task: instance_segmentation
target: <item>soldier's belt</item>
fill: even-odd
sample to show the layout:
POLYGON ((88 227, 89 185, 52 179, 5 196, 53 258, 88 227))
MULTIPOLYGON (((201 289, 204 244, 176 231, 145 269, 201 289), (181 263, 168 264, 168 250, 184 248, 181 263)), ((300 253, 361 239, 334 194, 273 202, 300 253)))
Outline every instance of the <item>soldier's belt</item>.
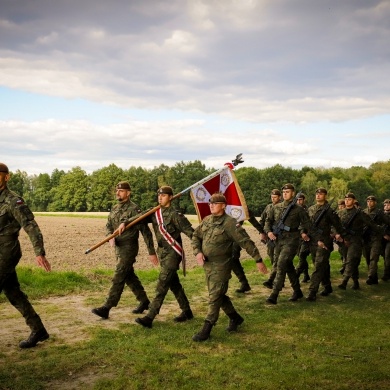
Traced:
POLYGON ((18 233, 13 233, 15 234, 7 235, 0 235, 0 243, 2 243, 14 241, 18 239, 18 233))

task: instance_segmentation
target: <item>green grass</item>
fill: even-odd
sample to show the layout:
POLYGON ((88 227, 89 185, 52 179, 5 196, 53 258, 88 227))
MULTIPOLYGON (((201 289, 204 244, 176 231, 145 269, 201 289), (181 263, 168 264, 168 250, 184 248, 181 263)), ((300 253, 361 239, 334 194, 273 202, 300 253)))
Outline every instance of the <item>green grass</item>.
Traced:
MULTIPOLYGON (((361 264, 361 291, 354 291, 349 288, 345 292, 336 288, 342 277, 337 270, 341 266, 336 253, 332 255, 334 293, 327 297, 319 297, 317 302, 287 302, 292 290, 287 282, 276 306, 265 305, 265 299, 270 291, 260 286, 266 277, 256 272, 253 260, 243 261, 244 266, 253 289, 249 294, 241 295, 234 293, 239 284, 234 275, 231 281, 229 293, 237 309, 246 319, 237 334, 227 334, 225 330, 228 320, 222 312, 217 325, 213 328, 211 340, 197 344, 190 338, 201 328, 207 309, 207 293, 202 269, 191 270, 182 281, 195 313, 195 320, 176 325, 171 318, 177 313, 170 313, 165 320, 157 317, 152 329, 145 329, 137 325, 120 324, 119 329, 112 330, 96 327, 90 328, 91 340, 71 345, 58 345, 53 341, 33 350, 19 351, 0 359, 0 389, 90 388, 99 389, 307 389, 388 389, 390 381, 389 361, 390 357, 390 283, 381 283, 377 286, 365 286, 366 266, 361 264)), ((57 275, 45 274, 45 279, 53 277, 53 282, 65 279, 63 294, 109 287, 111 273, 95 271, 87 275, 61 273, 57 275)), ((23 270, 23 284, 30 295, 37 289, 36 298, 54 294, 55 290, 44 288, 43 284, 30 285, 26 276, 30 271, 23 270)), ((157 271, 138 271, 150 296, 153 296, 157 271)), ((169 292, 165 303, 175 302, 173 295, 169 292)), ((34 279, 43 277, 39 271, 33 271, 34 279)), ((308 285, 302 284, 306 294, 308 285)))

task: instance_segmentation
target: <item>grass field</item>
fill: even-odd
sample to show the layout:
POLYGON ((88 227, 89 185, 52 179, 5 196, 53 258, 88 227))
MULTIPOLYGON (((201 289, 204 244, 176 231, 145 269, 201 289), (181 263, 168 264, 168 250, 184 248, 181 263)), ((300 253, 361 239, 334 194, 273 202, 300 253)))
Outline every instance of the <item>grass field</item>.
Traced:
MULTIPOLYGON (((287 302, 291 292, 287 282, 276 307, 264 304, 269 291, 261 285, 266 276, 257 273, 253 259, 243 262, 252 287, 251 292, 244 295, 234 293, 239 283, 234 276, 231 281, 229 292, 234 304, 245 320, 237 333, 229 335, 225 329, 229 320, 223 313, 213 330, 211 339, 202 343, 194 343, 190 337, 201 328, 207 309, 207 293, 202 269, 194 268, 182 280, 196 318, 186 323, 176 324, 171 319, 180 312, 173 295, 169 293, 152 329, 145 329, 133 322, 136 316, 130 312, 136 303, 130 291, 125 290, 118 307, 113 309, 109 320, 99 320, 89 310, 103 302, 110 284, 111 271, 90 270, 81 272, 55 272, 46 274, 35 268, 19 268, 21 284, 36 307, 51 334, 51 339, 30 350, 20 350, 16 345, 29 333, 20 316, 0 295, 0 311, 3 333, 0 350, 0 389, 239 389, 388 389, 390 385, 390 283, 381 282, 378 286, 365 286, 366 271, 362 261, 361 270, 362 290, 337 290, 328 297, 319 297, 317 302, 287 302)), ((138 271, 149 295, 153 297, 157 270, 138 271)), ((332 260, 334 287, 340 282, 338 253, 333 253, 332 260)), ((307 294, 307 284, 302 284, 303 291, 307 294)))

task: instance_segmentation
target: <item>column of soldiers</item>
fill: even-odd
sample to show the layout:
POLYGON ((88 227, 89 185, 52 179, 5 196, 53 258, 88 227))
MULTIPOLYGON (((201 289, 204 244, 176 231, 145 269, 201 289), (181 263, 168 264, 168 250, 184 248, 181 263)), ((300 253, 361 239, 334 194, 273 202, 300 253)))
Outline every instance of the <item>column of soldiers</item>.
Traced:
MULTIPOLYGON (((240 248, 244 249, 255 260, 258 271, 264 274, 268 272, 258 249, 242 225, 224 211, 228 202, 222 193, 214 193, 209 200, 210 213, 195 230, 186 217, 172 206, 173 192, 171 186, 161 186, 158 191, 159 210, 129 228, 128 224, 141 216, 140 209, 130 200, 131 190, 129 182, 121 181, 116 186, 117 204, 110 213, 106 225, 107 235, 118 234, 110 243, 115 249, 117 264, 109 293, 103 306, 91 310, 93 314, 108 320, 110 310, 118 304, 125 285, 131 289, 140 304, 131 311, 140 314, 147 310, 147 315, 134 320, 143 327, 150 328, 162 305, 168 291, 172 290, 182 312, 172 320, 176 322, 190 321, 194 316, 177 271, 182 263, 184 270, 185 256, 182 245, 181 232, 191 239, 193 252, 198 264, 204 268, 209 295, 209 307, 202 329, 192 337, 197 342, 207 340, 218 319, 221 308, 229 319, 227 332, 235 332, 244 321, 244 317, 237 312, 227 292, 232 270, 239 278, 242 287, 236 292, 243 293, 251 290, 242 267, 238 267, 240 248), (139 232, 143 235, 152 263, 161 267, 154 298, 151 302, 134 270, 138 248, 139 232), (153 239, 148 223, 152 224, 157 242, 157 254, 154 248, 153 239)), ((330 255, 336 242, 343 260, 341 289, 345 290, 351 278, 353 282, 352 289, 359 289, 359 265, 363 253, 368 267, 367 285, 379 284, 378 263, 381 254, 384 258, 383 282, 390 280, 390 199, 384 200, 384 210, 380 209, 374 196, 367 197, 367 207, 363 210, 357 207, 355 194, 348 192, 343 200, 338 202, 338 211, 333 210, 327 199, 327 190, 321 186, 315 192, 315 204, 307 208, 303 207, 305 196, 301 193, 296 194, 294 186, 288 182, 281 190, 275 189, 271 191, 271 202, 265 209, 258 222, 252 215, 251 222, 258 231, 262 242, 267 245, 267 253, 271 260, 272 270, 268 279, 262 285, 272 290, 266 302, 275 306, 288 278, 293 292, 289 300, 293 302, 303 298, 299 277, 302 272, 306 282, 310 281, 307 301, 316 301, 320 286, 322 286, 321 296, 327 296, 333 292, 330 276, 330 255), (310 253, 314 268, 310 278, 308 273, 309 267, 306 258, 310 253), (293 262, 297 254, 300 261, 296 269, 293 262)), ((50 272, 51 267, 45 256, 42 235, 32 213, 19 196, 8 189, 9 171, 5 164, 0 163, 0 292, 4 291, 11 304, 21 312, 31 329, 30 337, 20 343, 20 348, 29 348, 49 338, 48 333, 18 283, 15 268, 21 256, 18 234, 21 227, 27 232, 35 249, 38 265, 50 272)))

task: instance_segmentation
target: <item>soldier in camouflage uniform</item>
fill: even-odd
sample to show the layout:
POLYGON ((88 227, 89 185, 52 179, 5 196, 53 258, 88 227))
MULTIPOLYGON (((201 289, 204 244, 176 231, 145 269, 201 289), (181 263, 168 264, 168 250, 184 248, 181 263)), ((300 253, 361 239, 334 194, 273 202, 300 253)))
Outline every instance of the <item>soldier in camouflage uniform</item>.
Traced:
POLYGON ((222 193, 212 194, 210 201, 211 215, 204 218, 193 234, 192 245, 194 254, 199 265, 203 265, 205 271, 207 284, 209 293, 209 309, 203 327, 200 332, 193 336, 193 341, 203 341, 208 339, 212 328, 216 323, 219 317, 221 307, 230 319, 227 331, 231 332, 236 331, 238 327, 244 320, 236 311, 230 299, 226 294, 228 289, 228 282, 231 277, 232 263, 232 250, 234 242, 244 248, 251 257, 255 259, 259 271, 266 273, 267 269, 263 263, 259 252, 255 245, 239 222, 225 213, 226 203, 226 198, 222 193))
MULTIPOLYGON (((390 280, 390 239, 388 238, 389 239, 384 238, 383 241, 383 248, 382 252, 384 259, 384 270, 383 277, 381 278, 384 282, 390 280)), ((384 212, 387 217, 390 217, 390 199, 385 199, 384 204, 384 212)), ((390 237, 390 224, 388 221, 385 227, 385 234, 390 237)))
MULTIPOLYGON (((304 278, 303 276, 302 282, 306 283, 310 281, 309 270, 309 265, 307 259, 310 254, 309 242, 301 240, 297 253, 299 261, 297 266, 296 271, 298 279, 303 272, 304 278)), ((306 197, 302 192, 298 199, 297 204, 301 206, 306 212, 308 208, 305 203, 306 197)))
MULTIPOLYGON (((343 274, 345 269, 344 251, 344 247, 343 246, 339 244, 338 247, 338 251, 342 262, 342 266, 339 270, 340 273, 343 274)), ((343 199, 339 199, 338 202, 337 210, 337 214, 339 214, 339 210, 341 210, 345 208, 345 200, 343 199)))
POLYGON ((374 223, 366 213, 362 212, 360 208, 355 207, 356 199, 355 195, 351 192, 350 192, 345 195, 345 209, 339 210, 339 216, 343 226, 346 231, 343 248, 344 248, 345 270, 343 274, 343 281, 338 287, 341 289, 346 290, 349 279, 352 278, 353 282, 352 289, 356 290, 360 288, 359 281, 359 267, 362 255, 363 239, 362 239, 365 226, 380 234, 384 235, 384 229, 374 223))
MULTIPOLYGON (((267 215, 270 209, 275 205, 281 202, 281 199, 282 195, 279 189, 273 189, 270 196, 271 198, 271 203, 270 203, 266 206, 261 214, 260 219, 259 221, 262 229, 261 238, 265 243, 268 243, 269 241, 268 237, 264 231, 264 227, 267 215)), ((267 245, 267 253, 270 259, 272 265, 274 262, 274 245, 267 245)), ((273 278, 272 280, 271 284, 272 286, 273 278)))
MULTIPOLYGON (((275 247, 274 242, 270 240, 265 232, 261 233, 261 239, 263 243, 266 243, 267 247, 267 253, 270 259, 272 265, 272 269, 270 273, 269 278, 263 284, 266 288, 272 289, 274 280, 276 276, 277 270, 277 266, 274 261, 274 253, 275 247)), ((272 207, 277 204, 281 202, 282 193, 277 189, 273 189, 271 192, 271 203, 266 206, 262 213, 260 217, 260 223, 262 227, 263 231, 264 231, 264 227, 267 215, 272 207)))
POLYGON ((285 280, 287 274, 294 292, 289 301, 296 301, 303 297, 298 278, 294 267, 293 260, 297 252, 301 238, 306 241, 310 239, 306 232, 310 231, 311 224, 307 212, 300 206, 295 203, 284 221, 285 230, 277 237, 273 231, 273 226, 278 223, 283 213, 288 207, 293 200, 295 193, 295 189, 293 185, 289 183, 283 186, 282 191, 284 201, 271 208, 267 216, 264 229, 270 240, 275 241, 275 260, 277 272, 272 291, 266 302, 272 304, 276 304, 279 293, 282 290, 285 280))
POLYGON ((327 190, 321 187, 316 190, 316 204, 308 208, 308 212, 312 225, 312 230, 316 232, 316 238, 309 241, 309 246, 314 264, 314 271, 312 274, 309 290, 309 294, 306 299, 308 301, 315 301, 318 290, 321 283, 325 289, 321 292, 321 296, 327 296, 333 292, 330 277, 330 265, 329 261, 330 255, 333 249, 332 226, 335 239, 342 242, 342 234, 345 233, 338 216, 333 210, 326 199, 327 195, 327 190))
POLYGON ((173 196, 173 189, 169 186, 162 186, 158 191, 158 200, 161 212, 162 220, 159 222, 158 210, 145 220, 152 223, 158 246, 157 254, 160 260, 160 272, 156 289, 156 295, 149 308, 147 315, 141 318, 137 318, 135 321, 144 327, 151 328, 154 319, 159 313, 165 297, 169 290, 172 291, 182 311, 181 314, 174 318, 174 322, 184 322, 193 318, 193 314, 188 299, 182 286, 177 272, 184 255, 184 252, 179 253, 175 251, 174 247, 178 247, 182 248, 182 242, 181 233, 185 234, 191 239, 194 230, 186 217, 175 209, 171 204, 173 196), (171 245, 166 239, 173 239, 174 245, 171 245))
POLYGON ((22 348, 30 348, 35 346, 39 342, 48 339, 49 335, 44 326, 39 316, 30 303, 26 294, 21 291, 17 275, 15 269, 22 255, 20 244, 18 238, 20 229, 23 228, 29 236, 34 249, 38 265, 47 271, 51 271, 51 267, 45 256, 45 252, 42 234, 34 218, 33 214, 22 198, 12 191, 8 189, 7 184, 10 178, 8 167, 4 164, 0 162, 0 294, 2 290, 10 303, 22 314, 31 330, 30 336, 18 345, 22 348))
MULTIPOLYGON (((250 286, 243 267, 240 260, 241 248, 239 244, 233 242, 232 259, 232 271, 237 277, 240 283, 240 288, 236 289, 236 293, 244 293, 251 290, 250 286)), ((261 225, 254 216, 249 209, 249 217, 248 221, 253 225, 260 234, 264 232, 261 225)), ((241 225, 243 224, 241 221, 241 225)))
MULTIPOLYGON (((139 303, 138 307, 131 312, 136 313, 141 313, 148 308, 150 302, 140 280, 135 273, 134 266, 139 249, 139 232, 141 232, 150 256, 151 262, 156 265, 159 264, 157 258, 153 243, 153 238, 152 234, 145 220, 127 229, 121 234, 109 241, 111 246, 115 246, 115 251, 117 263, 111 287, 106 301, 102 307, 92 309, 92 313, 105 319, 109 318, 109 312, 112 307, 116 307, 120 299, 125 285, 131 289, 139 303)), ((111 235, 119 226, 123 218, 131 218, 140 213, 141 211, 138 206, 130 200, 131 194, 131 188, 129 183, 125 181, 120 181, 116 187, 116 196, 118 203, 112 209, 108 217, 106 228, 107 235, 111 235)))
MULTIPOLYGON (((365 284, 371 285, 378 284, 378 263, 382 248, 382 240, 384 235, 383 232, 376 232, 365 226, 363 236, 363 254, 368 265, 368 277, 365 284)), ((370 195, 366 199, 367 207, 364 211, 371 219, 375 224, 382 225, 386 225, 387 218, 383 210, 377 208, 377 201, 375 196, 370 195)))

